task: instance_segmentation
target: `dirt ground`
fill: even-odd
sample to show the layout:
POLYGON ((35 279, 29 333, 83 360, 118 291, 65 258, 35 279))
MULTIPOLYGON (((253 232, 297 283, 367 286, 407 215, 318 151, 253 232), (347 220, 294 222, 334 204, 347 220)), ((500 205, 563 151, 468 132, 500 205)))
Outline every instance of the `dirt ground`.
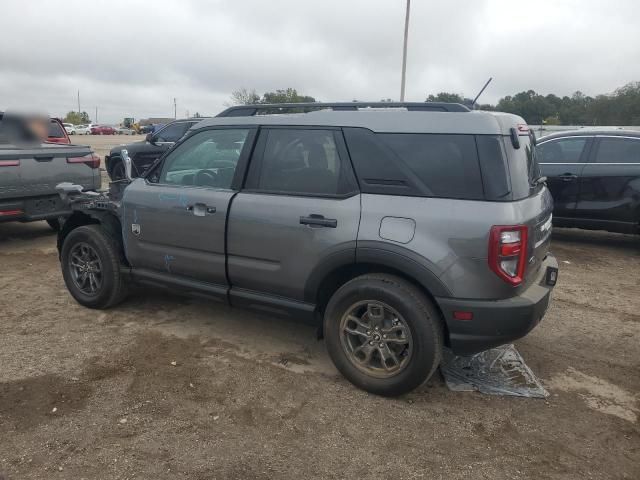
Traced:
POLYGON ((84 145, 88 145, 92 146, 96 154, 100 156, 103 160, 105 155, 109 153, 110 149, 117 145, 131 143, 144 140, 146 135, 76 135, 69 136, 73 144, 84 145))
POLYGON ((419 390, 398 399, 379 398, 354 388, 336 372, 312 327, 151 290, 135 290, 124 304, 107 311, 91 311, 76 304, 65 289, 57 259, 54 234, 43 221, 30 224, 0 223, 0 479, 170 479, 331 478, 520 479, 640 479, 640 237, 564 229, 554 232, 552 248, 561 265, 560 278, 550 310, 541 325, 515 345, 552 395, 546 400, 449 392, 439 374, 419 390))

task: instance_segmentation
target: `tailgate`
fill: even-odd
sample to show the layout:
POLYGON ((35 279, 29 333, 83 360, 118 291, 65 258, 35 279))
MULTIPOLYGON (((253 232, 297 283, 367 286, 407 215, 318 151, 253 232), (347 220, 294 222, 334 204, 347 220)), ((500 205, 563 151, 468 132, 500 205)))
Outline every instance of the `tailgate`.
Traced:
POLYGON ((523 223, 529 227, 529 236, 527 250, 527 259, 528 263, 525 275, 525 284, 528 285, 533 278, 537 275, 539 269, 548 253, 551 240, 553 201, 550 193, 546 186, 541 188, 539 192, 532 196, 520 202, 520 212, 522 215, 523 223))
POLYGON ((0 199, 18 198, 49 195, 56 194, 55 186, 62 182, 70 182, 82 185, 86 189, 94 189, 98 186, 99 176, 99 169, 84 163, 70 163, 68 159, 76 159, 91 154, 90 147, 81 146, 45 144, 41 146, 21 148, 9 145, 0 147, 0 199))

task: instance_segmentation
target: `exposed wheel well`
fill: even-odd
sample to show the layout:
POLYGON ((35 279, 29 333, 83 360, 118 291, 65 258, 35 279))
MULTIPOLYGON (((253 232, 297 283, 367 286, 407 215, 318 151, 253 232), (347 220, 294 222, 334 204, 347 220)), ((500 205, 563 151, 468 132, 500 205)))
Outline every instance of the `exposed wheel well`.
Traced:
POLYGON ((122 162, 121 156, 117 155, 112 155, 114 156, 110 156, 109 163, 107 169, 107 171, 110 177, 111 177, 114 168, 117 163, 122 162))
POLYGON ((442 312, 432 293, 416 279, 399 270, 384 265, 372 263, 359 263, 355 264, 351 264, 340 267, 328 274, 320 283, 317 292, 316 299, 316 303, 318 311, 322 315, 332 295, 344 284, 354 278, 367 273, 388 273, 403 278, 418 288, 433 304, 440 315, 445 333, 445 341, 448 343, 449 334, 446 322, 442 312))
POLYGON ((71 231, 81 226, 95 224, 100 225, 112 238, 119 248, 121 256, 121 261, 128 266, 124 252, 124 247, 122 237, 122 229, 120 221, 116 216, 108 212, 96 212, 86 213, 77 211, 67 218, 58 234, 57 243, 58 252, 60 253, 65 239, 71 231))

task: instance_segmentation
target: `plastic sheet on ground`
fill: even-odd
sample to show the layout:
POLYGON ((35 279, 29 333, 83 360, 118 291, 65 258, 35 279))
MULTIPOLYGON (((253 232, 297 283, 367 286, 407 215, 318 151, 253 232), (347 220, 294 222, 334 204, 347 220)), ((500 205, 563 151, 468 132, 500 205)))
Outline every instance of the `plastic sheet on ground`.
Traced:
POLYGON ((453 391, 478 391, 485 394, 514 396, 534 398, 546 398, 549 394, 542 385, 540 381, 526 364, 513 344, 505 345, 470 356, 456 356, 450 350, 445 349, 442 362, 440 367, 448 388, 453 391))

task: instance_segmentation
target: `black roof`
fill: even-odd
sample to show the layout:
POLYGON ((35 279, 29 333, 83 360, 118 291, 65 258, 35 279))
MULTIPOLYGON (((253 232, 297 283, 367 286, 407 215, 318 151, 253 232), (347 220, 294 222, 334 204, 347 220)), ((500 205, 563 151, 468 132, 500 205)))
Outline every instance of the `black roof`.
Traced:
POLYGON ((542 142, 557 138, 580 136, 613 136, 636 137, 640 138, 640 131, 634 130, 617 129, 595 128, 582 128, 584 129, 562 131, 539 137, 537 141, 542 142))

